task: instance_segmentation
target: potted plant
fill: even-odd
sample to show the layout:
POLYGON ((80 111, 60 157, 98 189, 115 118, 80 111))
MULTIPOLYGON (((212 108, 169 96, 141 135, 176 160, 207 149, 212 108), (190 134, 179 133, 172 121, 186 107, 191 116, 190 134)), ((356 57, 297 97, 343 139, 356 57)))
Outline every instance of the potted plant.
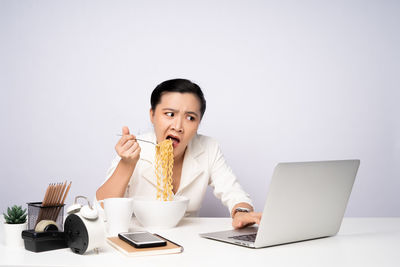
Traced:
POLYGON ((5 221, 4 224, 4 236, 5 236, 4 240, 6 246, 17 247, 23 247, 24 243, 21 235, 22 231, 27 229, 27 218, 26 209, 22 209, 22 206, 15 205, 7 208, 7 214, 3 213, 5 221))

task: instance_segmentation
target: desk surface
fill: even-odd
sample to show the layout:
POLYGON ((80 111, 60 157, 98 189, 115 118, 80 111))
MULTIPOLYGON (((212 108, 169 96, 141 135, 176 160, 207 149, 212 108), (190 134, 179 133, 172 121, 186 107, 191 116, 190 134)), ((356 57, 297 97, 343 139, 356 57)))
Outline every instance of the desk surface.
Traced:
POLYGON ((344 218, 339 234, 333 237, 266 248, 256 249, 247 248, 201 238, 197 234, 205 232, 224 230, 231 228, 231 218, 186 218, 175 228, 156 232, 184 246, 184 252, 180 254, 136 257, 126 257, 105 243, 98 254, 91 252, 82 256, 72 253, 70 249, 63 249, 39 253, 35 253, 22 249, 13 249, 0 245, 0 266, 136 266, 223 266, 283 266, 400 266, 400 218, 344 218))

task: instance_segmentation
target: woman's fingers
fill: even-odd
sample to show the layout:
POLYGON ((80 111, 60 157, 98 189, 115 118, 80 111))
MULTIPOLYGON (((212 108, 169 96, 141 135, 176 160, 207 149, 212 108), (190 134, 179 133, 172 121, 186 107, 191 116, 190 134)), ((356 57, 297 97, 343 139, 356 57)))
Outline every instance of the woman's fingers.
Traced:
POLYGON ((254 217, 257 224, 260 224, 262 216, 262 213, 260 212, 256 213, 254 213, 254 217))
POLYGON ((139 158, 141 149, 138 143, 134 143, 136 144, 130 148, 127 152, 130 156, 130 157, 135 158, 139 158))
POLYGON ((126 157, 129 157, 134 151, 138 147, 138 143, 133 140, 128 140, 121 148, 121 154, 126 157))
POLYGON ((127 126, 123 126, 122 129, 122 135, 129 135, 130 134, 129 129, 127 126))
POLYGON ((115 149, 118 154, 121 158, 122 160, 130 162, 134 162, 138 160, 140 156, 140 152, 141 150, 139 145, 136 141, 136 136, 131 134, 130 135, 129 129, 127 126, 123 126, 122 129, 122 136, 117 143, 115 147, 115 149))
POLYGON ((127 126, 123 126, 122 129, 122 136, 119 140, 116 145, 116 150, 118 146, 123 146, 128 142, 126 141, 132 140, 136 140, 136 136, 131 134, 130 135, 129 128, 127 126))
POLYGON ((128 140, 124 145, 117 148, 117 152, 122 159, 130 161, 132 160, 136 160, 139 158, 141 149, 140 148, 139 144, 136 141, 132 140, 128 140))
POLYGON ((127 141, 132 140, 136 140, 136 137, 133 135, 127 134, 129 135, 123 135, 119 140, 117 143, 117 146, 123 146, 127 141))
MULTIPOLYGON (((139 147, 138 143, 136 142, 135 142, 128 148, 126 149, 126 153, 129 155, 133 154, 139 147)), ((133 142, 134 141, 127 141, 129 142, 133 142)))
POLYGON ((262 213, 260 213, 252 212, 248 214, 250 215, 249 222, 252 223, 260 224, 262 213))
POLYGON ((233 227, 237 229, 252 225, 256 223, 259 224, 261 219, 262 213, 251 212, 249 213, 237 213, 234 218, 232 223, 233 227))
POLYGON ((127 140, 125 144, 122 145, 122 151, 126 151, 130 149, 135 143, 136 145, 136 141, 132 140, 127 140))

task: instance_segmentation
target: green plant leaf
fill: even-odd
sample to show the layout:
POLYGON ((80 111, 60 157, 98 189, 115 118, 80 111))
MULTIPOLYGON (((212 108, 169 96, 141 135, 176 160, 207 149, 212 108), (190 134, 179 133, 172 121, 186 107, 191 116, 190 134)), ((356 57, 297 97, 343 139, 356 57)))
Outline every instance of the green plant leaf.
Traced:
POLYGON ((7 216, 4 212, 3 214, 7 224, 16 224, 25 223, 27 214, 26 213, 26 208, 22 210, 22 206, 13 205, 12 207, 8 207, 7 210, 7 216))
POLYGON ((3 213, 4 217, 6 221, 6 223, 8 223, 12 220, 11 219, 10 217, 3 213))
POLYGON ((27 215, 26 214, 22 216, 21 219, 21 220, 23 223, 26 222, 26 217, 27 215))

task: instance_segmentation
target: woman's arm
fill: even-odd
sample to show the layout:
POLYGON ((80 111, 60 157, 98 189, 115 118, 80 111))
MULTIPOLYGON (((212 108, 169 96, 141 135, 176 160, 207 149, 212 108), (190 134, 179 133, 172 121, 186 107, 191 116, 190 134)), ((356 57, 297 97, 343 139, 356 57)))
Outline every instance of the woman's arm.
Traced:
POLYGON ((233 219, 232 224, 234 228, 242 228, 255 223, 258 223, 262 215, 253 211, 252 202, 247 193, 242 188, 238 182, 232 170, 227 164, 217 143, 214 144, 215 149, 214 156, 211 162, 211 181, 210 185, 214 188, 214 194, 231 210, 229 210, 233 219), (241 212, 234 212, 239 207, 251 209, 249 213, 241 212))
POLYGON ((133 165, 123 161, 121 159, 112 175, 96 192, 96 196, 97 200, 102 200, 106 198, 115 197, 123 197, 130 179, 132 175, 136 165, 136 163, 133 165))
POLYGON ((115 147, 116 151, 121 158, 114 172, 111 176, 96 192, 96 196, 97 200, 102 200, 106 198, 115 197, 123 197, 128 184, 135 168, 138 160, 140 156, 140 147, 136 141, 136 137, 134 135, 130 135, 128 127, 123 127, 122 132, 123 135, 116 145, 115 147))
POLYGON ((208 141, 211 148, 210 157, 210 185, 214 190, 214 195, 221 200, 224 205, 227 206, 230 213, 234 210, 234 206, 239 203, 248 203, 251 207, 252 202, 248 194, 246 193, 238 182, 237 179, 232 170, 227 164, 218 144, 219 143, 208 141))

